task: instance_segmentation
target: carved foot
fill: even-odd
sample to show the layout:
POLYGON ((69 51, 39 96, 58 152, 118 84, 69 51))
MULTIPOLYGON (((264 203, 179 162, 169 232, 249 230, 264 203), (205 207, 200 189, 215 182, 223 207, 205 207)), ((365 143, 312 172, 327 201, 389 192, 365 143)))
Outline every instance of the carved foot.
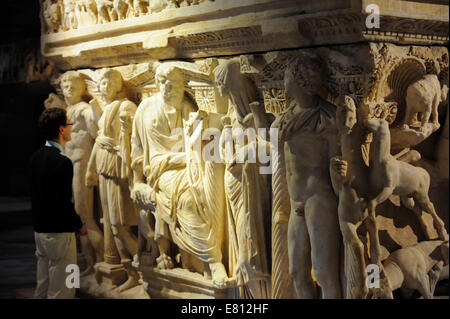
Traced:
POLYGON ((212 263, 209 265, 211 270, 212 276, 212 278, 214 285, 220 288, 225 287, 228 277, 225 268, 223 264, 219 262, 215 263, 212 263))
POLYGON ((439 239, 443 241, 444 242, 448 242, 449 240, 449 235, 445 227, 445 225, 443 221, 438 218, 438 220, 434 221, 434 224, 435 228, 437 231, 439 239))
POLYGON ((434 130, 435 130, 439 129, 441 125, 440 124, 439 122, 432 122, 432 124, 434 128, 434 130))
POLYGON ((139 278, 138 278, 134 276, 129 276, 129 277, 126 282, 121 285, 115 289, 116 291, 120 293, 127 290, 139 285, 139 278))
POLYGON ((166 255, 167 254, 163 254, 156 259, 157 263, 157 267, 160 269, 170 269, 174 268, 174 264, 172 258, 166 255))

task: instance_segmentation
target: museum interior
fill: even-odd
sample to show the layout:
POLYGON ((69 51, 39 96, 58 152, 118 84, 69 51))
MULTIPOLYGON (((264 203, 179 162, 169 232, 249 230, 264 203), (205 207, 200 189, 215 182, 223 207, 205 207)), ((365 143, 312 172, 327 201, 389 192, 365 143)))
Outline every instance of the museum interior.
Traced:
POLYGON ((36 248, 32 219, 30 159, 46 142, 37 124, 44 109, 63 108, 72 127, 64 152, 73 165, 72 198, 74 208, 87 228, 87 235, 76 235, 78 279, 76 298, 83 299, 449 299, 449 278, 449 0, 3 0, 0 12, 0 135, 3 149, 0 163, 0 299, 33 299, 36 285, 36 248))

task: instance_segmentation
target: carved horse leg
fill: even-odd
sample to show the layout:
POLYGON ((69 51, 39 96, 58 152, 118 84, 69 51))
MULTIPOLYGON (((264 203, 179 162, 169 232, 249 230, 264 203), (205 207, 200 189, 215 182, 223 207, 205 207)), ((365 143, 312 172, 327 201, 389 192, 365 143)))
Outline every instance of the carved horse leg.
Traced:
POLYGON ((433 239, 431 234, 430 233, 430 226, 425 220, 422 208, 418 206, 412 197, 401 196, 401 201, 404 207, 414 212, 416 215, 420 223, 422 229, 424 233, 427 240, 431 240, 433 239))
POLYGON ((364 221, 370 234, 370 259, 372 263, 378 265, 382 270, 381 261, 381 251, 380 247, 378 231, 378 227, 376 219, 376 209, 377 205, 385 201, 393 194, 394 187, 386 187, 373 199, 369 203, 369 217, 364 221))
POLYGON ((428 195, 426 194, 415 194, 414 199, 421 208, 432 216, 435 226, 439 235, 439 239, 444 240, 442 241, 447 241, 449 240, 449 236, 445 228, 445 225, 441 218, 438 216, 436 212, 433 204, 429 199, 428 195))
POLYGON ((361 222, 354 224, 350 222, 340 221, 340 228, 343 236, 345 248, 345 269, 347 281, 346 292, 345 299, 364 299, 368 293, 368 289, 365 283, 366 281, 366 276, 364 254, 364 246, 357 234, 357 229, 361 224, 361 222))
POLYGON ((340 190, 338 210, 339 224, 343 239, 344 244, 346 285, 345 298, 350 299, 365 299, 368 293, 368 289, 366 284, 365 247, 359 238, 357 232, 358 228, 366 217, 366 206, 365 201, 360 198, 355 190, 351 187, 349 182, 344 182, 340 190))
POLYGON ((428 275, 430 283, 430 295, 434 297, 434 293, 436 285, 439 280, 440 274, 442 269, 444 265, 444 262, 442 261, 437 262, 428 273, 428 275))
POLYGON ((378 226, 376 220, 375 212, 373 211, 374 212, 369 212, 369 216, 364 220, 364 223, 369 233, 370 247, 370 260, 372 264, 375 264, 380 266, 381 262, 381 252, 379 240, 378 230, 378 226))

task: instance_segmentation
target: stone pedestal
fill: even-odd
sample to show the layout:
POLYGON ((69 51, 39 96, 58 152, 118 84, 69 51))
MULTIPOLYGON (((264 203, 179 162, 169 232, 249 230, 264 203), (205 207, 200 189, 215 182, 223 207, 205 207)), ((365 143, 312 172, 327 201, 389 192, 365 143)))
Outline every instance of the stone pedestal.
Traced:
POLYGON ((193 273, 181 268, 166 270, 157 269, 152 266, 139 266, 138 269, 140 271, 148 293, 152 299, 227 299, 236 298, 236 282, 233 280, 227 281, 227 288, 219 288, 215 287, 212 281, 204 278, 203 276, 197 273, 193 273))
POLYGON ((120 258, 114 240, 109 219, 108 212, 106 212, 102 221, 104 228, 104 241, 105 245, 104 262, 98 263, 95 265, 96 277, 98 284, 104 283, 113 287, 118 286, 124 282, 125 282, 127 278, 127 274, 124 267, 120 262, 120 258))
POLYGON ((102 263, 98 263, 94 266, 96 273, 96 279, 99 284, 104 283, 114 288, 114 286, 118 286, 126 281, 127 277, 127 274, 122 264, 115 264, 115 265, 104 262, 100 262, 102 263))

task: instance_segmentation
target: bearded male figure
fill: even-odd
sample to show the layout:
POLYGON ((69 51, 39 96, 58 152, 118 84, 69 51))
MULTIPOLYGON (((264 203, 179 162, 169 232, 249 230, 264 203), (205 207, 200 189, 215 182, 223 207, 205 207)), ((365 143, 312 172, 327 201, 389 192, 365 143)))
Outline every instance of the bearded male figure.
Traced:
POLYGON ((193 165, 187 165, 187 154, 182 148, 184 123, 190 120, 190 113, 198 111, 196 105, 186 97, 184 90, 184 76, 180 68, 168 63, 159 66, 155 76, 156 82, 160 89, 159 93, 142 101, 138 108, 133 125, 132 148, 132 167, 134 171, 134 187, 131 195, 137 202, 145 205, 152 201, 156 203, 155 220, 155 239, 158 245, 160 255, 157 259, 159 268, 173 268, 173 262, 169 252, 171 239, 183 251, 199 259, 210 269, 213 281, 218 286, 224 286, 227 278, 226 271, 222 261, 222 250, 224 209, 222 201, 218 200, 220 192, 220 176, 223 180, 223 173, 217 163, 197 163, 193 165), (207 185, 206 181, 210 181, 215 185, 207 185))

